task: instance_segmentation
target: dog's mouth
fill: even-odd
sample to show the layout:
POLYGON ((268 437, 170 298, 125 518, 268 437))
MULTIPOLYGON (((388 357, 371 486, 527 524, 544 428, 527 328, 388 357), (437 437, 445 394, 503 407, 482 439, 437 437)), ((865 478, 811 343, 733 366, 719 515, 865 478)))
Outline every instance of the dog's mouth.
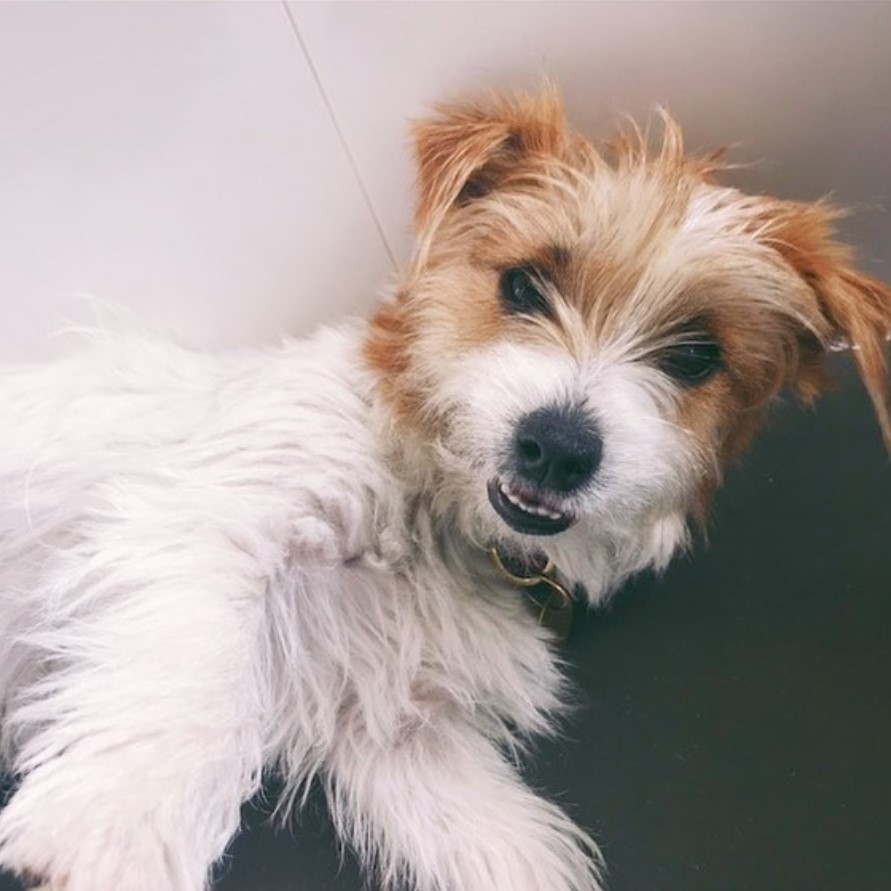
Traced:
POLYGON ((515 531, 523 534, 544 536, 556 534, 565 530, 574 523, 576 518, 572 513, 562 509, 554 501, 523 487, 496 478, 488 483, 488 495, 491 505, 505 523, 515 531))

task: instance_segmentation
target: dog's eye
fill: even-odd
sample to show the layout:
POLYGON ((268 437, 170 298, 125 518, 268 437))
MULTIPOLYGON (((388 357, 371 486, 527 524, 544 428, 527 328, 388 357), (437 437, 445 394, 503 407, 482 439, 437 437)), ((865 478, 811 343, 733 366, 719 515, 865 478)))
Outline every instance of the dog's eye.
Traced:
POLYGON ((515 267, 504 271, 501 278, 501 295, 507 309, 512 312, 530 315, 539 315, 550 316, 551 310, 549 303, 536 286, 533 272, 527 268, 515 267))
POLYGON ((722 350, 719 342, 709 335, 699 332, 685 332, 678 340, 660 352, 657 358, 658 367, 665 373, 681 384, 693 386, 704 382, 721 369, 723 362, 722 350))

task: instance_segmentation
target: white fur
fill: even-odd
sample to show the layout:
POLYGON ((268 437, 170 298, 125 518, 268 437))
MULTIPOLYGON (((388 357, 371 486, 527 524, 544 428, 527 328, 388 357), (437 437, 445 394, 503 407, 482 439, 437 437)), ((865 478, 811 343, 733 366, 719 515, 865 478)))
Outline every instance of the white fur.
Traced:
POLYGON ((22 783, 0 818, 0 865, 36 874, 63 891, 198 891, 238 827, 240 805, 258 789, 263 770, 278 768, 293 800, 316 778, 325 785, 338 831, 388 883, 404 879, 421 891, 591 891, 599 887, 597 848, 559 809, 524 787, 511 758, 528 734, 552 731, 563 685, 555 652, 518 593, 496 576, 482 547, 501 538, 518 547, 545 547, 571 581, 583 580, 595 599, 640 566, 664 563, 686 536, 682 495, 696 471, 688 439, 670 421, 672 396, 660 374, 621 360, 573 364, 558 354, 504 345, 466 357, 438 383, 456 421, 442 441, 424 446, 396 437, 357 354, 364 327, 356 323, 273 349, 209 357, 157 339, 99 335, 92 348, 50 367, 0 372, 0 685, 3 713, 3 753, 22 783), (574 502, 583 519, 567 533, 535 541, 510 532, 485 501, 485 486, 516 415, 556 398, 583 400, 604 428, 603 486, 574 502))
POLYGON ((455 358, 454 365, 441 370, 432 387, 441 401, 440 412, 452 420, 443 444, 451 487, 444 496, 462 508, 462 524, 481 543, 507 539, 514 550, 544 550, 570 578, 583 581, 592 603, 600 600, 628 575, 648 565, 662 567, 687 539, 686 515, 690 492, 701 477, 703 457, 699 455, 695 440, 672 422, 676 393, 668 378, 646 363, 628 361, 624 350, 605 348, 598 356, 577 361, 556 347, 531 347, 504 341, 455 358), (489 507, 485 482, 496 475, 510 444, 516 423, 526 414, 547 405, 581 405, 596 422, 605 444, 596 484, 562 500, 579 518, 569 530, 550 539, 532 538, 510 532, 489 507))

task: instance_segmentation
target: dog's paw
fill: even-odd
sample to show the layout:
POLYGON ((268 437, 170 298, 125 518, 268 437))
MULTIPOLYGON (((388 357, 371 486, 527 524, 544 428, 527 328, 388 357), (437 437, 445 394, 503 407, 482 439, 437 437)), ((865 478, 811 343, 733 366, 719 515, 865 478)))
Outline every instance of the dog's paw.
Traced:
POLYGON ((334 527, 327 522, 313 517, 302 517, 294 522, 289 531, 289 557, 294 564, 308 568, 332 567, 344 562, 345 557, 342 538, 334 527))

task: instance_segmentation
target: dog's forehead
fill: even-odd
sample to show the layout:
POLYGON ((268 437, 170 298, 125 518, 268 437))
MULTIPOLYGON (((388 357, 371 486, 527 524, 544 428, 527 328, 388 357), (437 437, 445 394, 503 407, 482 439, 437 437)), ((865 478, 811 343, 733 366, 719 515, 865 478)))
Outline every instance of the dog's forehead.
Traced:
POLYGON ((595 325, 626 325, 630 315, 638 325, 660 326, 683 314, 707 310, 719 313, 732 303, 734 311, 745 311, 745 295, 767 283, 776 294, 780 289, 777 256, 757 240, 758 200, 686 173, 643 168, 628 172, 606 169, 527 178, 489 198, 474 215, 475 251, 484 264, 497 269, 517 265, 533 267, 554 286, 563 300, 595 325), (738 299, 728 299, 735 290, 738 299))

